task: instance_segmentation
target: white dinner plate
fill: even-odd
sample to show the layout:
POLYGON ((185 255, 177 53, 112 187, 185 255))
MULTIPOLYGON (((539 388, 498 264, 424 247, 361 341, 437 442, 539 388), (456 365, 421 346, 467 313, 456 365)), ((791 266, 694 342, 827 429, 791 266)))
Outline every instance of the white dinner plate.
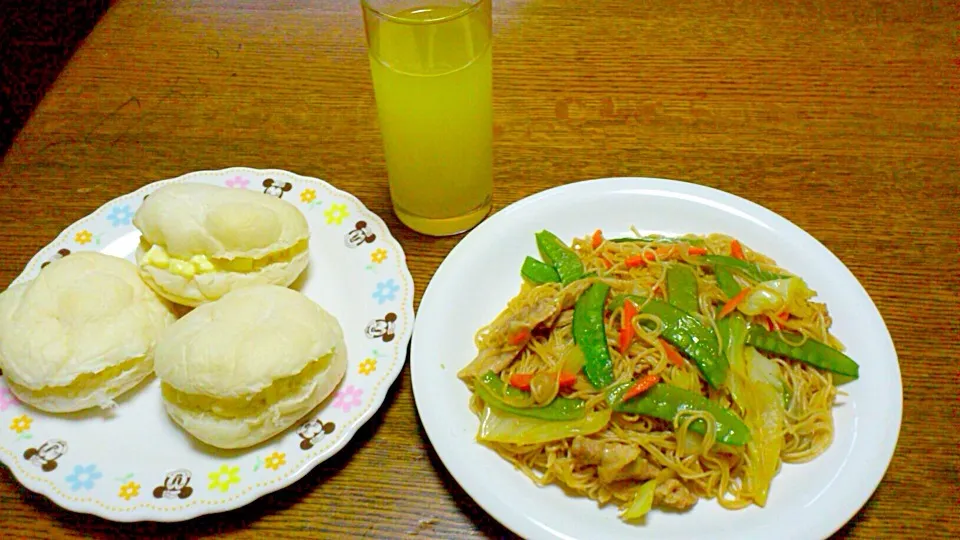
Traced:
POLYGON ((162 185, 173 182, 203 183, 262 192, 295 204, 305 216, 311 231, 309 268, 292 286, 326 308, 342 325, 348 350, 348 369, 336 391, 297 425, 257 446, 237 451, 221 451, 197 442, 172 422, 163 411, 158 380, 154 378, 118 399, 119 406, 108 413, 99 410, 63 415, 47 414, 18 402, 0 377, 0 459, 23 485, 67 509, 119 521, 178 521, 209 513, 234 509, 294 482, 341 449, 382 404, 389 389, 401 371, 414 321, 413 306, 414 287, 402 249, 381 220, 354 197, 322 181, 279 170, 233 169, 202 171, 154 183, 114 200, 64 230, 54 241, 33 257, 14 284, 35 277, 47 261, 78 251, 95 250, 132 260, 140 235, 130 221, 143 199, 162 185))
POLYGON ((465 237, 447 256, 432 279, 420 303, 411 354, 413 388, 418 411, 427 434, 447 469, 477 503, 509 529, 527 538, 578 538, 583 539, 645 537, 664 539, 822 538, 827 536, 847 522, 867 500, 884 475, 896 445, 901 418, 902 392, 897 355, 883 320, 862 285, 832 253, 810 235, 777 214, 732 194, 693 184, 649 178, 615 178, 574 183, 530 196, 496 213, 465 237), (468 410, 469 391, 455 374, 476 355, 474 332, 494 319, 521 287, 520 268, 525 256, 538 254, 533 233, 547 228, 566 241, 602 229, 607 236, 628 235, 631 225, 643 233, 679 234, 720 232, 736 237, 750 247, 774 258, 779 265, 803 277, 827 304, 834 321, 832 331, 848 348, 847 353, 860 364, 860 379, 844 386, 834 409, 835 441, 825 453, 807 464, 784 465, 772 483, 767 506, 725 511, 713 500, 700 500, 690 512, 651 511, 643 525, 629 525, 619 520, 616 506, 600 507, 589 498, 567 496, 555 485, 540 488, 493 451, 475 441, 479 420, 468 410))

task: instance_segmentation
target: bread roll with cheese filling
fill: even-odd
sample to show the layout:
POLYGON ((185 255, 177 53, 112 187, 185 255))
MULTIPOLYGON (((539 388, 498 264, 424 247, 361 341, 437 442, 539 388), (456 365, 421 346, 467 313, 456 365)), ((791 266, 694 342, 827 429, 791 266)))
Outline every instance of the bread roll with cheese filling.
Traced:
POLYGON ((254 191, 201 184, 184 183, 166 185, 148 196, 133 218, 133 223, 142 234, 136 257, 141 275, 146 283, 164 297, 182 305, 195 306, 218 299, 231 290, 259 284, 291 285, 308 265, 309 230, 305 217, 295 206, 275 197, 254 191))

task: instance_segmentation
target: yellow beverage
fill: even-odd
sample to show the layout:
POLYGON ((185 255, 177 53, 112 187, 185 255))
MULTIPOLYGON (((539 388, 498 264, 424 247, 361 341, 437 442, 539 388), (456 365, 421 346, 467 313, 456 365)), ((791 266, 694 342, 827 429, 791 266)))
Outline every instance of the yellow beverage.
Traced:
POLYGON ((443 3, 410 6, 401 2, 402 9, 386 13, 386 18, 365 13, 372 76, 394 210, 401 221, 413 229, 426 234, 443 235, 464 231, 479 223, 490 210, 492 189, 492 78, 489 0, 469 3, 435 1, 443 3))

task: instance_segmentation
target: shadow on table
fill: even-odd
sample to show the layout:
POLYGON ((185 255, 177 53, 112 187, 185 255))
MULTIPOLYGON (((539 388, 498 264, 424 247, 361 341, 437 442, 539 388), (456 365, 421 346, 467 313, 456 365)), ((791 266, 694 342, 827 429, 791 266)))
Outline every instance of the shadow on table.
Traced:
MULTIPOLYGON (((20 487, 24 501, 32 506, 39 512, 56 520, 59 526, 73 531, 82 536, 92 538, 145 537, 149 536, 173 538, 213 536, 247 528, 250 524, 271 516, 278 516, 291 507, 299 503, 319 486, 340 472, 358 449, 368 443, 383 422, 383 417, 393 404, 402 382, 401 376, 391 386, 382 406, 358 431, 345 447, 305 476, 290 486, 263 496, 251 503, 235 510, 202 516, 185 522, 166 523, 152 522, 117 523, 92 515, 75 513, 64 510, 45 497, 20 487)), ((7 468, 0 465, 0 481, 19 485, 7 468)))

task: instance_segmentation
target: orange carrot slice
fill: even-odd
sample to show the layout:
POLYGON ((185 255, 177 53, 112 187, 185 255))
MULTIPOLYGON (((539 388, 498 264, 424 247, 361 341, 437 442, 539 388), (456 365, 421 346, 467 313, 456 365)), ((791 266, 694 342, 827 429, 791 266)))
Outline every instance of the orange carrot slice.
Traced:
POLYGON ((634 397, 644 392, 652 387, 659 382, 660 377, 652 374, 648 374, 637 380, 622 396, 622 400, 625 401, 634 397))
POLYGON ((530 338, 530 330, 527 328, 521 328, 509 336, 508 340, 511 345, 520 345, 525 342, 530 338))
POLYGON ((723 318, 734 310, 738 304, 742 302, 751 291, 750 287, 745 287, 737 294, 722 306, 717 318, 723 318))
POLYGON ((627 257, 624 262, 627 268, 632 268, 641 266, 645 265, 644 257, 641 255, 632 255, 634 256, 627 257))
POLYGON ((731 241, 731 255, 737 259, 744 260, 745 258, 741 245, 738 240, 735 239, 731 241))
POLYGON ((601 245, 603 241, 602 230, 598 229, 592 234, 592 241, 591 243, 594 250, 601 245))
POLYGON ((682 367, 684 364, 684 360, 683 358, 676 349, 676 348, 662 338, 658 338, 666 353, 667 359, 673 364, 678 367, 682 367))

